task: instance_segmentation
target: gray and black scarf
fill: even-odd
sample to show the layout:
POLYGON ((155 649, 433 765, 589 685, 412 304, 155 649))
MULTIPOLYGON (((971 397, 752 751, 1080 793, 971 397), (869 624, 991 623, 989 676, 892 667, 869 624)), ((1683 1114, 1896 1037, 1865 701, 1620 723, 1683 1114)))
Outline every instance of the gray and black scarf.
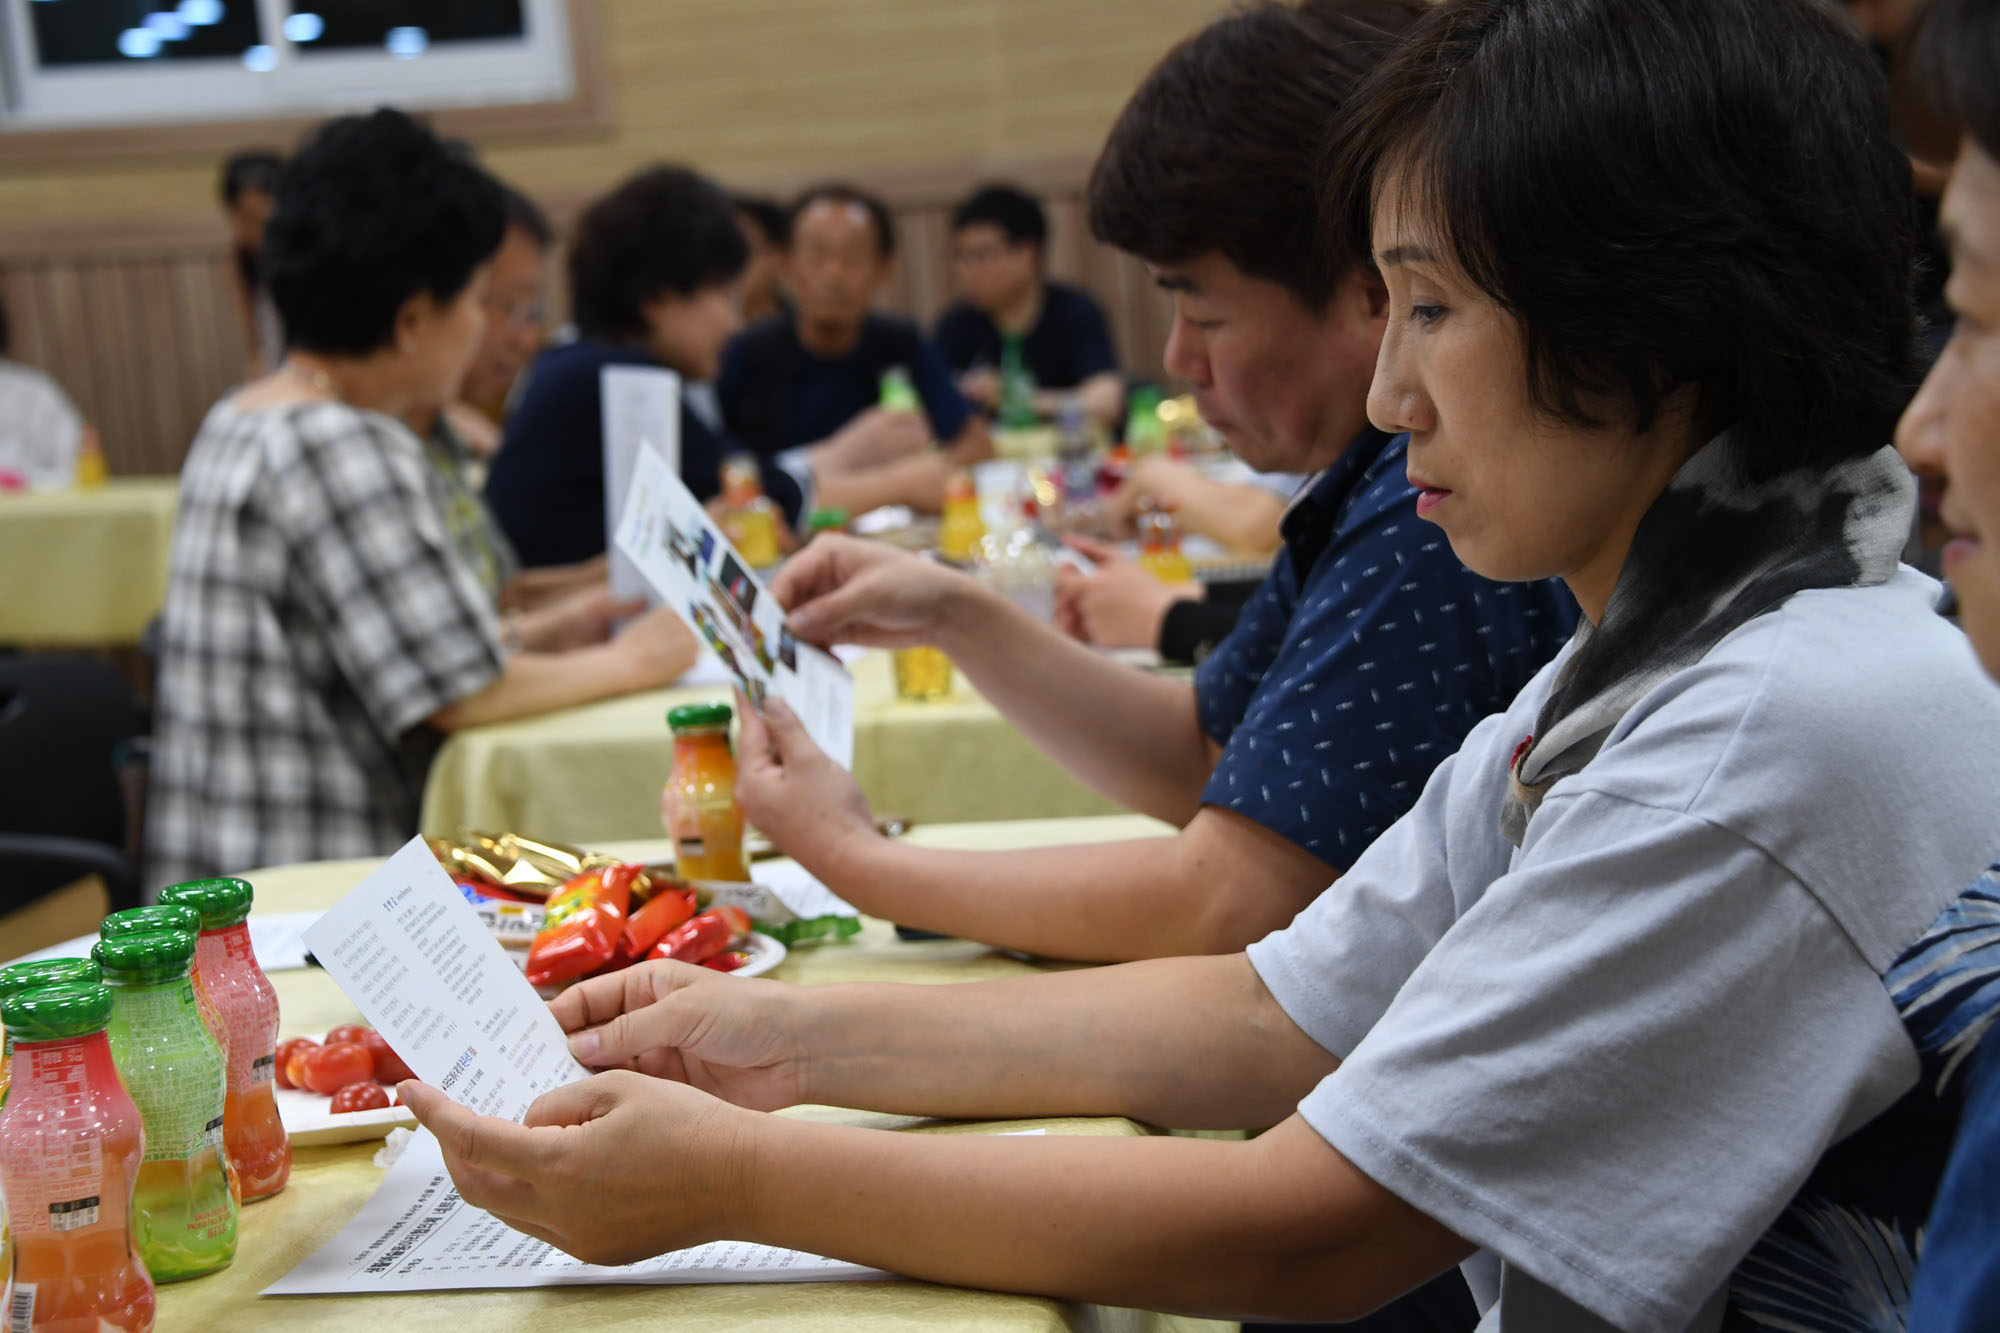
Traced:
POLYGON ((1878 585, 1892 576, 1909 532, 1915 499, 1915 482, 1892 447, 1824 470, 1800 469, 1757 484, 1746 480, 1727 434, 1714 438, 1683 465, 1642 519, 1600 623, 1579 622, 1572 655, 1563 667, 1529 737, 1514 751, 1511 785, 1501 813, 1501 830, 1518 847, 1543 796, 1557 780, 1583 770, 1630 707, 1667 678, 1697 662, 1730 632, 1804 589, 1878 585))

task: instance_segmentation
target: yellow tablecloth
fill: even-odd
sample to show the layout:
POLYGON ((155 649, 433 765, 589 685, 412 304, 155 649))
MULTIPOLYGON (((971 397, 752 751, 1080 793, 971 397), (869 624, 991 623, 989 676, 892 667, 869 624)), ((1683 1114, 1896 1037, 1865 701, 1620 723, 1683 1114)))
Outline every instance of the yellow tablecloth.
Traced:
MULTIPOLYGON (((162 1332, 253 1329, 346 1330, 363 1327, 533 1330, 567 1326, 601 1329, 824 1329, 945 1328, 967 1330, 1205 1330, 1231 1327, 1180 1318, 909 1282, 648 1287, 562 1287, 521 1291, 416 1293, 360 1297, 258 1298, 258 1292, 335 1234, 373 1193, 383 1173, 370 1160, 379 1144, 373 1142, 297 1150, 290 1185, 280 1195, 245 1209, 239 1257, 221 1274, 160 1289, 158 1327, 162 1332)), ((964 942, 898 943, 885 923, 871 921, 856 941, 793 953, 774 976, 805 984, 865 979, 939 983, 1027 973, 1036 967, 964 942)), ((1142 816, 1124 818, 927 828, 911 835, 930 844, 984 848, 1148 836, 1167 828, 1142 816)), ((348 860, 252 872, 259 911, 295 911, 330 905, 375 867, 373 862, 348 860)), ((1137 1136, 1148 1131, 1127 1119, 1071 1119, 995 1124, 936 1123, 825 1108, 801 1108, 794 1113, 845 1123, 940 1133, 984 1133, 1006 1128, 1042 1127, 1052 1134, 1137 1136)), ((274 973, 286 1034, 316 1033, 359 1015, 323 972, 309 970, 274 973)), ((657 841, 601 849, 628 856, 659 856, 668 844, 657 841)))
POLYGON ((0 643, 90 647, 134 644, 164 603, 178 480, 171 477, 116 477, 94 490, 0 494, 0 643))
MULTIPOLYGON (((512 831, 575 844, 648 837, 659 831, 658 796, 671 768, 671 740, 663 716, 675 703, 728 698, 721 686, 648 692, 522 721, 471 729, 451 737, 432 767, 423 802, 422 829, 429 836, 447 836, 460 827, 512 831)), ((856 664, 854 773, 875 809, 922 823, 1043 818, 1118 813, 1120 808, 1066 775, 958 677, 949 697, 924 704, 896 699, 889 654, 872 652, 856 664)))

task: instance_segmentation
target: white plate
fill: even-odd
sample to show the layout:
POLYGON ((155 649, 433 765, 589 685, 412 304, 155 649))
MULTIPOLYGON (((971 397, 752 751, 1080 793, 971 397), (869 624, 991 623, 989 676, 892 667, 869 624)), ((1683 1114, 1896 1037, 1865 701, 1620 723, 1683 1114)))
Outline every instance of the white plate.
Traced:
MULTIPOLYGON (((353 1142, 384 1138, 392 1128, 401 1126, 414 1128, 417 1123, 413 1113, 404 1107, 393 1105, 381 1109, 335 1114, 330 1109, 331 1098, 302 1089, 275 1088, 274 1093, 281 1120, 293 1146, 309 1146, 353 1142)), ((318 1034, 311 1039, 324 1043, 324 1034, 318 1034)), ((384 1088, 393 1098, 393 1089, 384 1088)))
POLYGON ((749 961, 736 971, 726 974, 739 977, 750 977, 767 973, 782 963, 787 955, 787 948, 781 941, 760 932, 751 932, 742 951, 750 955, 749 961))

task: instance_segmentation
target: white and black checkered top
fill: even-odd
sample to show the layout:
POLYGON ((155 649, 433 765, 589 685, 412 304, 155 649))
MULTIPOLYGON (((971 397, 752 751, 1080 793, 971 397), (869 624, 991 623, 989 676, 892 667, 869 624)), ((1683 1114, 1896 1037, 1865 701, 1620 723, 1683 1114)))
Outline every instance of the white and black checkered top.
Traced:
POLYGON ((277 864, 387 853, 416 831, 425 772, 441 739, 425 719, 493 682, 506 665, 492 599, 453 548, 422 445, 400 422, 333 402, 241 411, 224 399, 204 420, 183 470, 162 633, 147 833, 147 880, 159 884, 277 864))

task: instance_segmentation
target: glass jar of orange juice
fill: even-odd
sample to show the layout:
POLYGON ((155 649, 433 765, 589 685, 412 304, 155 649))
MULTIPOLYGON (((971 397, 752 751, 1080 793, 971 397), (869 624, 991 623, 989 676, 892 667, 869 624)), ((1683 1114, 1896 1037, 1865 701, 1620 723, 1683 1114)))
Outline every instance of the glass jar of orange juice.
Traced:
POLYGON ((686 704, 668 710, 667 721, 674 734, 674 764, 661 798, 662 823, 676 846, 677 875, 683 879, 746 881, 750 879, 743 849, 743 819, 735 794, 737 771, 728 732, 733 713, 727 703, 686 704))

